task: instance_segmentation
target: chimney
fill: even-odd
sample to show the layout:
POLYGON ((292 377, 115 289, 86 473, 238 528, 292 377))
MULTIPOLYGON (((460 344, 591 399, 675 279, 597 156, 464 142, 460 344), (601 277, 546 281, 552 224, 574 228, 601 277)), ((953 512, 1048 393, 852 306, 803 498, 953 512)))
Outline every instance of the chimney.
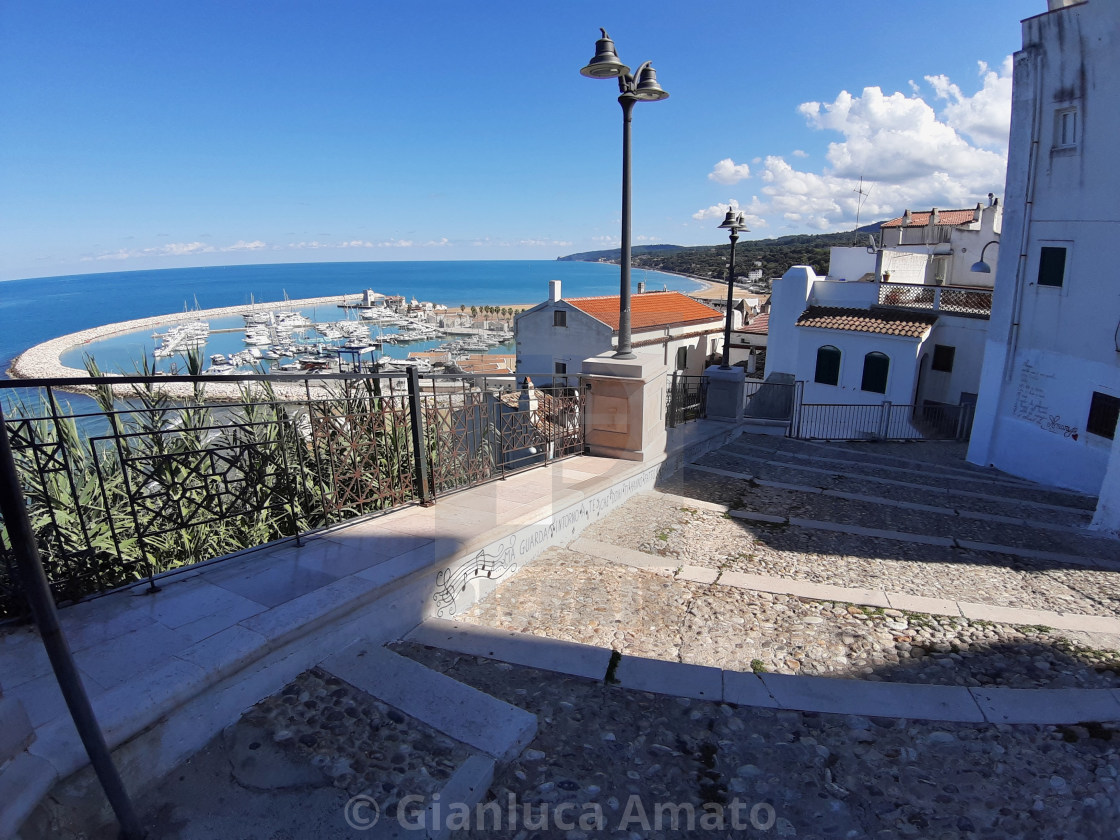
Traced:
POLYGON ((561 290, 561 280, 551 280, 549 283, 549 302, 557 302, 562 299, 561 290))
POLYGON ((940 220, 939 209, 934 206, 931 210, 930 221, 930 225, 936 225, 940 224, 940 220))
POLYGON ((908 208, 904 213, 903 220, 903 226, 909 226, 912 221, 912 216, 911 212, 908 208))
POLYGON ((994 200, 994 193, 989 192, 991 193, 988 193, 988 206, 993 206, 994 200))
POLYGON ((637 285, 637 294, 641 295, 645 293, 645 281, 639 281, 637 285))
POLYGON ((974 221, 977 222, 981 221, 982 217, 982 205, 979 201, 974 210, 974 221))

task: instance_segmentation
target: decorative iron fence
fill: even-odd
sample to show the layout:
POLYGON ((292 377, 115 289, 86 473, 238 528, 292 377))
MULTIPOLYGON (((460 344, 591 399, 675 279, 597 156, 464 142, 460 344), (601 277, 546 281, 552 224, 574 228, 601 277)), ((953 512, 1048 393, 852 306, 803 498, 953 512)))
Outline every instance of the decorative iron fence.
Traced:
MULTIPOLYGON (((300 376, 118 377, 0 382, 6 426, 17 472, 55 598, 64 603, 146 578, 151 582, 162 572, 414 501, 430 504, 443 494, 584 451, 583 390, 577 376, 573 388, 519 388, 513 377, 419 377, 411 370, 407 379, 370 374, 300 376), (86 386, 94 401, 89 408, 65 409, 57 389, 86 386), (207 390, 223 392, 218 403, 207 390)), ((0 521, 0 620, 22 612, 5 529, 0 521)))
POLYGON ((666 427, 672 428, 683 423, 703 418, 705 414, 707 383, 707 378, 703 376, 690 376, 674 371, 667 388, 666 401, 666 427))
POLYGON ((885 403, 864 405, 830 404, 802 404, 797 406, 788 436, 802 439, 857 440, 969 440, 974 412, 974 405, 900 404, 885 403))

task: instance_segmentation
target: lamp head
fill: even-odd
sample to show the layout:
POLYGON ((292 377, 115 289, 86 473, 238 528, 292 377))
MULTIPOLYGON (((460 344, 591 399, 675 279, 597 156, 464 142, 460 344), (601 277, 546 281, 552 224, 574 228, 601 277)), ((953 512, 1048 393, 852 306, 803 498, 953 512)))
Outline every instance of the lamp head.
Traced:
POLYGON ((621 62, 618 56, 613 42, 605 30, 601 28, 602 37, 596 43, 596 52, 589 64, 581 69, 580 73, 586 77, 599 79, 614 78, 625 75, 629 72, 629 67, 621 62))
POLYGON ((669 94, 659 86, 655 71, 651 64, 647 62, 640 68, 638 82, 633 94, 635 98, 642 101, 660 101, 668 98, 669 94))
POLYGON ((746 226, 744 213, 730 208, 726 213, 724 221, 718 227, 722 229, 727 229, 737 233, 743 230, 747 230, 746 226))
POLYGON ((970 267, 970 271, 974 273, 983 273, 987 274, 991 273, 991 266, 984 261, 984 256, 988 247, 994 244, 998 246, 999 240, 993 240, 986 243, 981 250, 980 260, 975 263, 970 267))

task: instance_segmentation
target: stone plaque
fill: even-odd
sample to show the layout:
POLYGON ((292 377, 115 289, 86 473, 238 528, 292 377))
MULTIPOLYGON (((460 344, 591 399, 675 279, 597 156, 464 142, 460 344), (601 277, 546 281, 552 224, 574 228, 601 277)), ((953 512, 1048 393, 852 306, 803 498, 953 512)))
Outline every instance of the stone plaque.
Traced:
POLYGON ((627 434, 629 430, 628 416, 629 412, 629 400, 622 397, 596 396, 594 400, 594 411, 591 419, 592 425, 595 430, 627 434))

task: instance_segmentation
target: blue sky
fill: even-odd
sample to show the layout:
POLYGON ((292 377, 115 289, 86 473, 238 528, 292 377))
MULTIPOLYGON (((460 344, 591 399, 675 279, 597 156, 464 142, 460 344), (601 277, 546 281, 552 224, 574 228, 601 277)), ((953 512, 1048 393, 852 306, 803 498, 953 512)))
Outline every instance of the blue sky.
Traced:
POLYGON ((458 259, 541 259, 618 244, 622 121, 615 83, 580 77, 603 25, 631 68, 651 59, 670 99, 636 106, 634 120, 634 240, 703 245, 724 241, 716 226, 730 202, 748 212, 754 238, 853 227, 860 174, 871 193, 859 208, 861 222, 900 214, 906 207, 969 206, 989 191, 1002 192, 1010 88, 1008 56, 1021 45, 1019 19, 1045 11, 1046 0, 940 0, 935 5, 797 0, 783 3, 583 2, 396 3, 381 0, 132 2, 5 0, 0 12, 0 279, 195 265, 345 260, 458 259))

